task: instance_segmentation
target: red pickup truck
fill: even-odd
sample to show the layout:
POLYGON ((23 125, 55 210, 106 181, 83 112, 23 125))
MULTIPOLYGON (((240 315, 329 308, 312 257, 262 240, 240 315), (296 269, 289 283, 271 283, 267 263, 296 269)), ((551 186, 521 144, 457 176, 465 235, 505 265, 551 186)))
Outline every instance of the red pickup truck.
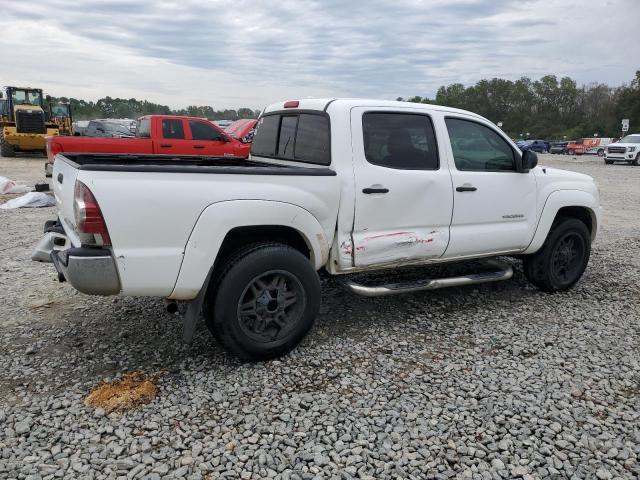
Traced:
POLYGON ((249 156, 251 145, 226 133, 208 120, 194 117, 151 115, 140 117, 137 121, 135 138, 82 137, 78 136, 47 136, 46 147, 48 160, 45 169, 47 176, 50 176, 55 155, 64 152, 129 154, 165 154, 205 156, 228 156, 245 158, 249 156))

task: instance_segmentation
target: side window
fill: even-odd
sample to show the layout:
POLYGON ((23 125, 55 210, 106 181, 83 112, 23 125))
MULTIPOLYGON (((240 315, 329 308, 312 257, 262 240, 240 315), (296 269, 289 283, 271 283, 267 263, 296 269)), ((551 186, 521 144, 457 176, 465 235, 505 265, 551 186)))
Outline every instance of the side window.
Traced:
POLYGON ((503 138, 490 128, 478 123, 457 118, 446 118, 445 120, 452 148, 456 169, 464 171, 515 171, 515 154, 511 147, 503 138))
POLYGON ((263 156, 267 156, 271 157, 275 155, 278 137, 280 115, 271 115, 260 118, 256 125, 251 150, 251 155, 263 156))
POLYGON ((281 122, 279 139, 278 144, 278 151, 277 155, 279 158, 292 160, 294 157, 295 136, 298 123, 298 115, 294 116, 283 116, 281 122))
POLYGON ((183 124, 182 120, 178 119, 162 119, 162 130, 163 138, 168 139, 185 139, 183 124))
POLYGON ((189 120, 189 126, 191 130, 192 140, 220 140, 222 136, 215 128, 212 124, 204 122, 193 120, 189 120))
POLYGON ((363 115, 363 134, 365 157, 369 163, 387 168, 417 170, 435 170, 439 168, 439 164, 436 140, 431 120, 428 116, 416 114, 377 112, 368 112, 363 115))

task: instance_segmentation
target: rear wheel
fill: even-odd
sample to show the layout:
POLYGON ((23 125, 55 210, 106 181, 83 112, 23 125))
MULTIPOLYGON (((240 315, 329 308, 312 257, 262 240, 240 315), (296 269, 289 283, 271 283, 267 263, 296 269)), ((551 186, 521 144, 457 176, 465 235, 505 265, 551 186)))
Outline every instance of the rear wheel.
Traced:
POLYGON ((319 278, 309 259, 292 247, 276 243, 262 243, 248 246, 231 255, 212 281, 207 297, 204 313, 208 328, 227 350, 245 360, 264 360, 284 355, 295 347, 312 327, 319 309, 321 296, 319 278))
POLYGON ((7 142, 3 135, 0 132, 0 155, 4 157, 15 157, 15 151, 14 146, 7 142))
POLYGON ((572 149, 570 149, 567 151, 568 155, 574 155, 575 151, 572 149))
POLYGON ((561 217, 555 221, 542 248, 537 252, 524 258, 523 265, 524 274, 529 281, 543 291, 552 292, 567 290, 573 286, 581 277, 587 265, 590 256, 591 244, 590 234, 586 225, 580 220, 573 218, 561 217))

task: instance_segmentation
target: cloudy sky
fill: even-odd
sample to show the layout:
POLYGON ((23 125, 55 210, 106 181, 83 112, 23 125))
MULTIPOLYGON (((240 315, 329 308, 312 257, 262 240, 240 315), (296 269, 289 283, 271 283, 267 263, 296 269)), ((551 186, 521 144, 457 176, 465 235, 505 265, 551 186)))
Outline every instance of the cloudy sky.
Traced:
POLYGON ((218 108, 248 106, 256 109, 277 100, 307 96, 361 96, 391 99, 416 95, 433 96, 439 85, 460 82, 469 85, 483 78, 499 77, 516 79, 524 75, 536 78, 546 74, 569 75, 581 83, 598 81, 616 85, 629 82, 640 67, 640 0, 372 0, 348 1, 328 0, 231 1, 213 0, 1 0, 0 27, 2 34, 0 84, 35 85, 56 96, 69 96, 94 100, 106 95, 146 99, 175 107, 206 104, 218 108))

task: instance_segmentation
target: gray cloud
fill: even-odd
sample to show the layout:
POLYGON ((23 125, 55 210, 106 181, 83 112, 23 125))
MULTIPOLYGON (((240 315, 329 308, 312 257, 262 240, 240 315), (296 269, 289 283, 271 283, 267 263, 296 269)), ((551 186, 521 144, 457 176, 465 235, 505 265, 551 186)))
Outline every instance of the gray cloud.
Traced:
MULTIPOLYGON (((142 2, 138 0, 95 0, 89 3, 58 0, 42 0, 37 3, 16 1, 4 6, 0 26, 46 25, 59 35, 69 34, 77 43, 50 57, 50 65, 39 65, 44 70, 53 68, 74 78, 69 87, 84 78, 88 84, 95 83, 94 74, 103 76, 98 83, 122 83, 122 90, 136 92, 149 85, 147 99, 174 97, 171 104, 182 104, 198 97, 181 89, 202 89, 206 78, 212 92, 203 95, 226 103, 243 98, 260 104, 301 92, 337 95, 392 97, 399 95, 433 95, 438 85, 455 82, 471 83, 483 78, 497 76, 512 78, 547 74, 570 75, 581 81, 605 80, 616 84, 629 80, 640 63, 637 35, 628 37, 637 47, 621 54, 618 22, 640 15, 640 3, 634 0, 623 0, 575 6, 563 0, 431 0, 375 0, 357 3, 332 0, 283 0, 276 2, 197 0, 142 2), (81 72, 82 56, 103 66, 81 72), (593 59, 614 67, 600 78, 593 59), (113 59, 113 79, 103 79, 108 66, 110 52, 113 59), (144 58, 154 62, 154 68, 146 67, 144 58), (577 23, 576 11, 585 12, 577 23), (63 53, 70 50, 68 63, 63 53), (265 97, 280 92, 279 98, 265 97)), ((39 45, 11 45, 16 58, 28 58, 28 52, 39 45)), ((94 98, 107 94, 118 95, 118 91, 99 91, 96 84, 94 98)), ((64 79, 56 78, 56 84, 63 88, 64 79)), ((29 71, 26 66, 15 73, 29 71)))

